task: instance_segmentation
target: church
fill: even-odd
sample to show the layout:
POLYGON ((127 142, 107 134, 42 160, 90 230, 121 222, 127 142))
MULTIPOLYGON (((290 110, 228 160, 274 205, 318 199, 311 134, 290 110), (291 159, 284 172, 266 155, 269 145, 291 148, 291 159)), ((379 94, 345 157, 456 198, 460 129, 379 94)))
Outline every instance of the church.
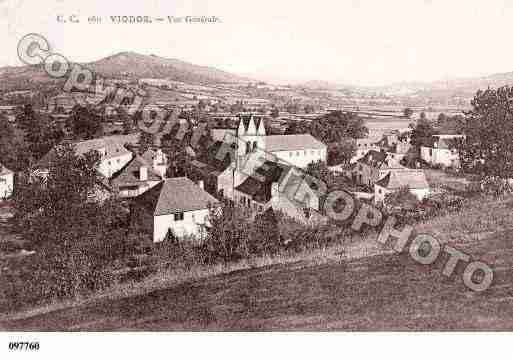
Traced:
POLYGON ((246 159, 246 157, 254 153, 263 154, 267 160, 283 163, 300 168, 305 169, 309 163, 313 162, 322 161, 326 162, 327 154, 327 146, 309 134, 281 135, 267 135, 263 119, 251 117, 247 118, 241 118, 236 129, 221 129, 217 128, 211 130, 211 135, 214 140, 230 143, 237 143, 237 156, 240 162, 246 159))
MULTIPOLYGON (((240 119, 237 128, 223 129, 213 129, 211 135, 216 142, 220 144, 217 150, 217 160, 225 158, 226 148, 230 149, 230 161, 225 161, 223 166, 216 168, 216 186, 217 194, 233 201, 238 205, 259 212, 272 208, 283 212, 302 221, 307 221, 319 213, 319 199, 316 193, 305 183, 303 170, 310 162, 326 161, 327 151, 327 146, 309 134, 287 135, 267 135, 263 119, 251 117, 240 119)), ((198 166, 208 166, 203 163, 198 163, 198 166)))

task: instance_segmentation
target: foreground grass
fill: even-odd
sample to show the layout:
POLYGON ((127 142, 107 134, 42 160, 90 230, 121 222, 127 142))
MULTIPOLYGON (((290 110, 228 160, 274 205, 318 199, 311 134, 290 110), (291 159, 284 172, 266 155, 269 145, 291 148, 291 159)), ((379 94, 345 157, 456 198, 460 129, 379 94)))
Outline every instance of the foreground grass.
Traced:
MULTIPOLYGON (((298 267, 306 268, 333 264, 365 257, 370 257, 387 253, 375 240, 375 234, 371 234, 364 239, 357 234, 352 238, 341 238, 339 242, 327 248, 318 249, 299 253, 286 253, 271 257, 263 257, 232 263, 206 266, 198 265, 181 269, 169 269, 164 266, 159 267, 156 272, 140 281, 119 283, 115 284, 106 290, 89 296, 61 302, 44 305, 32 309, 0 316, 0 320, 16 320, 70 307, 89 305, 118 299, 145 295, 152 292, 224 274, 253 269, 296 263, 298 267)), ((443 242, 471 242, 484 240, 496 233, 500 233, 513 228, 513 203, 510 196, 499 200, 492 198, 476 198, 469 201, 469 206, 458 213, 450 214, 417 224, 415 228, 418 233, 430 233, 443 242)))

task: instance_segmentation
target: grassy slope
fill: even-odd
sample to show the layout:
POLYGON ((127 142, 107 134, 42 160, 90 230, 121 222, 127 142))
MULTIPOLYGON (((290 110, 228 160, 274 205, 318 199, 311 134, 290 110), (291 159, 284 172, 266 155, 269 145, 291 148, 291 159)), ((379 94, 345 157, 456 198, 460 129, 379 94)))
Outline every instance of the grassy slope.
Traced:
MULTIPOLYGON (((513 287, 511 282, 513 255, 512 218, 510 201, 489 201, 475 201, 471 207, 460 213, 440 218, 418 226, 419 230, 434 233, 442 240, 459 242, 455 246, 474 256, 491 264, 495 271, 495 279, 491 288, 483 293, 475 293, 464 287, 458 274, 448 279, 441 275, 441 268, 447 258, 443 255, 432 267, 415 264, 407 255, 383 255, 347 261, 332 258, 314 266, 299 262, 238 271, 154 290, 144 294, 100 301, 92 304, 58 310, 18 320, 4 321, 0 326, 6 329, 71 330, 131 330, 135 329, 158 330, 260 330, 277 329, 288 330, 301 329, 394 330, 513 329, 513 287), (480 238, 475 235, 479 230, 489 234, 480 238)), ((463 266, 456 269, 461 274, 463 266)))

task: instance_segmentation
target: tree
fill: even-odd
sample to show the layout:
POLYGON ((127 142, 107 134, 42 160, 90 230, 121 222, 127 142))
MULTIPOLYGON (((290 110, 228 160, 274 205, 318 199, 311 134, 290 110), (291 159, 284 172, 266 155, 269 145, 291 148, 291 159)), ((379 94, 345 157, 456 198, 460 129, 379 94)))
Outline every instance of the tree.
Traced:
POLYGON ((315 109, 313 105, 309 104, 308 104, 304 106, 304 112, 307 114, 315 112, 315 109))
POLYGON ((432 136, 438 133, 437 132, 429 121, 425 119, 419 119, 416 125, 412 128, 411 135, 411 144, 419 148, 422 146, 431 146, 432 142, 432 136))
POLYGON ((82 140, 94 138, 102 129, 101 122, 101 117, 89 108, 79 105, 75 105, 72 110, 71 116, 69 118, 67 122, 67 127, 73 135, 75 139, 82 139, 82 140))
POLYGON ((513 109, 512 105, 513 99, 513 87, 505 86, 497 89, 489 88, 485 91, 479 90, 471 102, 472 109, 465 114, 464 132, 466 140, 462 141, 459 149, 462 166, 465 170, 474 172, 486 177, 513 178, 513 109))
POLYGON ((24 132, 24 138, 30 157, 37 160, 47 153, 52 148, 61 141, 64 135, 60 127, 51 116, 42 116, 36 113, 30 104, 24 106, 20 113, 16 116, 16 120, 20 129, 24 132))
POLYGON ((145 131, 141 131, 139 136, 138 145, 139 146, 138 150, 140 154, 144 153, 154 145, 155 140, 155 136, 151 133, 145 131))
POLYGON ((317 162, 312 162, 308 164, 306 169, 305 172, 309 175, 320 180, 328 186, 332 183, 333 179, 333 176, 326 163, 322 161, 315 161, 317 162))
POLYGON ((100 156, 94 151, 81 156, 76 155, 72 146, 67 144, 57 146, 54 159, 50 162, 48 174, 44 182, 25 176, 21 176, 13 198, 15 218, 20 235, 36 250, 36 254, 30 257, 29 263, 23 266, 10 280, 11 295, 25 291, 25 296, 37 301, 55 298, 73 297, 79 294, 99 289, 109 285, 111 278, 108 269, 112 262, 122 255, 126 233, 122 226, 121 207, 117 201, 109 200, 99 203, 89 200, 97 188, 98 178, 97 166, 100 156), (20 281, 28 290, 18 285, 20 281), (22 278, 33 278, 29 282, 22 278))
POLYGON ((301 134, 308 133, 310 130, 310 126, 304 121, 290 121, 287 123, 287 127, 284 134, 288 135, 295 134, 301 134))
POLYGON ((204 245, 205 250, 207 254, 208 262, 213 263, 221 261, 225 263, 235 260, 239 260, 248 256, 248 250, 247 246, 248 238, 248 224, 244 218, 242 211, 230 206, 225 206, 222 211, 218 211, 211 209, 209 216, 209 222, 211 225, 207 230, 207 236, 204 245))
POLYGON ((3 165, 16 172, 22 171, 28 167, 30 158, 29 150, 21 135, 7 119, 2 115, 0 115, 0 152, 1 156, 0 160, 3 165))
POLYGON ((327 162, 330 166, 339 165, 341 164, 344 165, 348 164, 352 158, 356 155, 356 146, 354 142, 350 141, 343 141, 336 143, 328 145, 327 162))
POLYGON ((363 119, 353 112, 333 111, 311 122, 310 133, 315 137, 326 144, 344 141, 348 138, 365 138, 368 134, 368 129, 365 125, 363 119))
POLYGON ((247 245, 249 254, 253 255, 274 254, 280 249, 280 233, 277 220, 274 211, 270 208, 262 213, 257 214, 250 228, 248 239, 248 245, 247 245))
POLYGON ((408 107, 403 110, 403 116, 407 118, 411 118, 411 117, 413 114, 413 110, 410 108, 408 107))
POLYGON ((129 134, 133 132, 135 128, 134 118, 130 116, 126 110, 122 107, 118 107, 116 110, 117 116, 117 120, 123 124, 123 134, 129 134))
POLYGON ((385 195, 384 202, 385 206, 392 208, 396 207, 403 208, 412 208, 416 206, 419 202, 417 197, 413 194, 412 194, 407 186, 399 188, 398 190, 392 192, 385 195))

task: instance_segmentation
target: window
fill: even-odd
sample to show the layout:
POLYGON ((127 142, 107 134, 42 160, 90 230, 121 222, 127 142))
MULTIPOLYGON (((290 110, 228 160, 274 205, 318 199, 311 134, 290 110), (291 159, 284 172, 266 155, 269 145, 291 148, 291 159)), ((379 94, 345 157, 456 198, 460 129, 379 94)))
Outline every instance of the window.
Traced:
POLYGON ((305 149, 304 151, 304 155, 307 155, 307 151, 305 149))
POLYGON ((293 156, 293 152, 289 152, 289 156, 292 157, 293 156))
POLYGON ((296 153, 296 156, 299 156, 300 154, 298 150, 296 153))
POLYGON ((184 213, 182 212, 178 212, 180 213, 175 213, 174 216, 174 221, 180 221, 184 220, 184 213))

